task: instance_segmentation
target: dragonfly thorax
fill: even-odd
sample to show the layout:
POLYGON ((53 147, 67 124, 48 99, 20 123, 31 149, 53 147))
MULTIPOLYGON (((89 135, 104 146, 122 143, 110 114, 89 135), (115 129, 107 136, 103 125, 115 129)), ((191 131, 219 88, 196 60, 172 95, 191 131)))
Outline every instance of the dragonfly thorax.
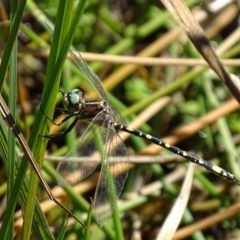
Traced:
POLYGON ((73 90, 65 94, 64 95, 64 103, 69 111, 74 113, 79 111, 82 107, 82 94, 81 90, 77 89, 73 89, 73 90))

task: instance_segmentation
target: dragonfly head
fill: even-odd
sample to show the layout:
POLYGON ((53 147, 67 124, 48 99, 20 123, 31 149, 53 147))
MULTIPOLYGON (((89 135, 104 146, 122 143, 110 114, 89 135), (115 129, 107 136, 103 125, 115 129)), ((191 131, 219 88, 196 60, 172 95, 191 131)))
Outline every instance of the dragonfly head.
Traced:
POLYGON ((81 90, 77 89, 73 89, 73 90, 67 93, 63 94, 64 98, 64 103, 69 111, 73 112, 77 112, 81 109, 82 103, 82 94, 81 90))

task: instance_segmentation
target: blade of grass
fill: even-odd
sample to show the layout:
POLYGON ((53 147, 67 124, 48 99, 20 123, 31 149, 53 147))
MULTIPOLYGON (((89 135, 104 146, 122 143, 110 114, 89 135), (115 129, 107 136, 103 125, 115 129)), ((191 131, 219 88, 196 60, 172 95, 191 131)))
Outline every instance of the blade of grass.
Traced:
MULTIPOLYGON (((6 73, 7 68, 10 57, 18 31, 19 25, 20 24, 25 5, 26 1, 19 1, 18 3, 18 7, 16 10, 16 14, 13 19, 13 23, 11 27, 11 31, 8 40, 2 59, 0 69, 0 86, 2 89, 4 77, 6 73)), ((26 170, 22 172, 20 169, 18 177, 20 175, 21 180, 20 181, 17 177, 17 185, 14 185, 13 191, 12 192, 13 194, 11 200, 14 200, 12 201, 8 201, 10 207, 6 210, 10 209, 11 214, 7 214, 4 216, 9 217, 13 215, 13 211, 15 208, 16 202, 18 198, 19 191, 21 188, 21 184, 26 170)), ((7 235, 8 230, 4 231, 4 228, 2 224, 3 233, 7 235)), ((9 221, 4 221, 6 222, 8 227, 10 226, 9 221)), ((22 169, 26 169, 26 168, 23 163, 21 170, 22 169)), ((16 91, 12 91, 14 92, 14 93, 10 95, 15 95, 16 91)), ((14 106, 15 102, 16 101, 12 101, 14 106)), ((2 233, 0 237, 3 237, 2 233)), ((11 158, 9 159, 13 159, 15 158, 11 158)), ((15 107, 12 108, 15 109, 15 107)), ((10 144, 13 145, 15 144, 10 144)))
MULTIPOLYGON (((9 70, 9 97, 10 95, 9 102, 9 108, 15 120, 16 110, 16 105, 17 83, 17 42, 15 41, 13 45, 12 54, 11 54, 9 70)), ((15 137, 12 131, 9 131, 8 134, 9 143, 8 156, 8 161, 9 159, 7 171, 8 172, 7 179, 7 197, 8 201, 10 200, 13 189, 14 182, 15 178, 15 165, 14 161, 16 157, 15 152, 15 137)), ((16 2, 12 1, 11 0, 10 9, 10 23, 12 27, 14 17, 16 13, 17 6, 16 2)), ((8 237, 9 239, 13 239, 14 233, 14 217, 12 214, 10 219, 8 225, 9 223, 8 237)))
MULTIPOLYGON (((67 91, 67 92, 71 90, 70 86, 69 82, 70 83, 71 76, 70 75, 70 67, 69 69, 70 62, 68 61, 66 61, 66 66, 64 67, 63 76, 63 81, 62 85, 63 85, 65 91, 67 91)), ((68 149, 72 149, 75 145, 77 135, 76 134, 75 128, 74 127, 66 136, 66 141, 68 148, 68 149)), ((66 126, 67 129, 69 125, 70 127, 70 123, 68 120, 66 126)))
MULTIPOLYGON (((19 200, 23 210, 25 209, 27 190, 28 180, 25 176, 25 172, 24 171, 27 163, 21 162, 20 169, 19 166, 20 161, 16 161, 16 167, 15 167, 18 171, 14 185, 12 191, 12 193, 8 202, 1 228, 0 235, 2 240, 9 239, 8 234, 9 230, 8 230, 11 224, 10 220, 13 215, 17 200, 18 200, 18 195, 21 189, 22 184, 23 188, 21 192, 19 200), (23 181, 25 177, 25 183, 23 181)), ((51 232, 49 228, 46 220, 37 201, 36 202, 36 221, 34 221, 34 227, 35 235, 38 236, 38 239, 53 239, 51 232), (43 238, 40 237, 43 236, 43 238)), ((8 146, 7 131, 6 125, 3 120, 1 115, 0 120, 1 126, 0 130, 1 136, 0 140, 1 142, 0 147, 2 156, 5 164, 7 168, 9 163, 8 159, 7 150, 8 146)), ((17 158, 14 159, 18 160, 17 158)))
POLYGON ((193 182, 194 164, 190 163, 186 176, 183 183, 181 191, 172 209, 164 223, 157 237, 157 240, 164 239, 169 240, 167 239, 172 239, 172 238, 178 227, 185 210, 190 195, 192 183, 193 182))
POLYGON ((60 227, 60 230, 57 235, 56 240, 63 240, 65 236, 66 231, 67 231, 68 215, 69 214, 65 214, 63 220, 63 221, 60 227))
POLYGON ((1 63, 0 68, 0 90, 2 90, 4 79, 11 54, 13 47, 18 31, 21 20, 24 10, 26 2, 26 0, 22 0, 18 1, 18 7, 16 11, 16 15, 15 15, 11 29, 5 49, 4 53, 3 54, 1 63))
POLYGON ((182 0, 175 1, 168 1, 165 3, 169 8, 175 18, 185 31, 187 35, 196 48, 201 54, 209 64, 222 81, 224 82, 238 102, 240 102, 239 91, 238 83, 235 83, 231 78, 229 74, 224 67, 206 36, 199 24, 194 18, 191 12, 186 5, 182 0))
MULTIPOLYGON (((13 190, 14 180, 14 171, 15 173, 14 160, 16 159, 15 150, 15 137, 12 131, 8 131, 8 140, 9 138, 8 145, 8 173, 7 177, 8 195, 8 200, 10 200, 11 193, 13 190)), ((14 117, 16 113, 16 90, 17 85, 16 72, 16 56, 17 58, 16 51, 16 44, 14 47, 14 52, 12 55, 10 63, 10 75, 9 73, 10 81, 10 86, 9 97, 10 95, 9 102, 9 108, 13 115, 14 117)), ((9 239, 13 239, 13 230, 14 232, 13 226, 14 220, 13 215, 9 223, 9 224, 12 223, 12 226, 9 227, 9 234, 9 239)))
MULTIPOLYGON (((66 10, 67 12, 70 11, 66 9, 72 9, 73 3, 72 1, 60 1, 59 4, 59 11, 58 13, 56 29, 54 39, 56 39, 56 34, 59 41, 53 40, 51 51, 52 55, 50 53, 50 58, 48 66, 55 66, 53 65, 55 64, 57 57, 58 53, 62 44, 63 39, 67 33, 66 31, 67 29, 62 27, 63 23, 63 21, 69 22, 70 16, 65 14, 66 10), (51 58, 51 56, 55 56, 55 58, 51 58)), ((24 216, 23 231, 23 239, 27 239, 26 240, 30 238, 32 222, 35 199, 35 197, 37 192, 38 178, 34 171, 32 169, 31 173, 28 193, 26 207, 24 216)), ((50 74, 54 69, 50 67, 48 67, 47 70, 47 74, 50 74)), ((60 81, 60 73, 57 79, 54 79, 56 83, 60 81)), ((42 161, 38 161, 40 162, 38 163, 41 168, 42 165, 42 161)), ((55 83, 55 87, 54 92, 56 92, 57 86, 55 83)))
POLYGON ((121 225, 121 219, 119 211, 117 204, 116 205, 113 211, 113 218, 114 226, 116 237, 117 239, 122 240, 124 239, 123 229, 121 225))
POLYGON ((36 17, 36 21, 38 21, 43 28, 46 28, 46 24, 52 28, 53 28, 53 24, 49 18, 47 16, 39 7, 36 3, 31 0, 28 0, 26 6, 26 7, 30 13, 31 13, 33 17, 36 17), (37 15, 36 13, 37 11, 37 15))
MULTIPOLYGON (((79 20, 83 12, 86 1, 82 1, 77 5, 75 13, 72 19, 72 15, 67 15, 63 14, 70 11, 65 10, 72 4, 68 3, 63 9, 64 1, 60 3, 58 10, 58 15, 56 23, 56 27, 54 32, 52 44, 45 82, 43 93, 42 104, 43 111, 49 115, 50 111, 52 116, 54 105, 60 80, 60 76, 62 67, 72 40, 75 31, 79 20), (71 27, 67 33, 63 33, 61 25, 70 22, 71 22, 71 27), (56 36, 66 36, 61 46, 59 46, 59 37, 57 38, 56 36)), ((32 148, 34 154, 38 160, 41 167, 43 159, 45 145, 43 140, 39 137, 40 133, 44 133, 46 119, 43 113, 39 111, 36 118, 36 124, 34 124, 32 132, 29 141, 30 148, 32 148)), ((29 204, 28 217, 32 218, 30 209, 34 210, 33 209, 34 202, 31 195, 30 197, 29 204)), ((29 237, 30 229, 28 224, 25 224, 26 228, 26 237, 29 237)), ((32 194, 36 192, 37 183, 32 188, 32 194)), ((31 223, 30 218, 27 222, 31 223)), ((35 174, 30 174, 33 176, 35 174)))
POLYGON ((93 209, 91 204, 89 207, 88 213, 87 224, 86 222, 87 230, 85 232, 84 236, 84 240, 89 240, 90 238, 90 227, 93 214, 93 209))

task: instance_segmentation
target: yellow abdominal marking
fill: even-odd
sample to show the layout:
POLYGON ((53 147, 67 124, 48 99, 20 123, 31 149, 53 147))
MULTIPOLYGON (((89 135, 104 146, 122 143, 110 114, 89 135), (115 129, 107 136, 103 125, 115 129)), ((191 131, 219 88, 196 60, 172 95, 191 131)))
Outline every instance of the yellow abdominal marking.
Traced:
POLYGON ((147 134, 146 133, 146 138, 149 139, 153 138, 152 137, 151 135, 147 134))
POLYGON ((223 176, 227 176, 225 171, 223 171, 223 169, 217 166, 213 166, 212 168, 214 172, 216 172, 222 175, 223 176))
POLYGON ((170 146, 167 142, 165 145, 166 148, 170 148, 170 146))
POLYGON ((133 132, 135 130, 133 128, 129 127, 125 128, 129 131, 133 132))
POLYGON ((198 159, 198 161, 197 162, 202 165, 204 165, 204 161, 202 159, 198 159))
POLYGON ((184 157, 188 155, 184 150, 182 153, 182 154, 184 157))
MULTIPOLYGON (((117 123, 114 123, 114 127, 115 126, 123 131, 127 132, 132 133, 136 136, 143 137, 141 138, 147 139, 156 144, 170 150, 171 151, 176 154, 180 155, 188 160, 206 168, 206 169, 211 171, 218 175, 223 177, 231 182, 235 182, 236 184, 240 186, 240 181, 236 180, 234 176, 234 175, 219 167, 209 162, 209 163, 203 159, 199 157, 193 155, 176 147, 169 144, 165 142, 160 139, 155 138, 149 134, 145 134, 145 133, 131 127, 117 123)), ((104 158, 103 160, 106 165, 106 159, 104 158)))

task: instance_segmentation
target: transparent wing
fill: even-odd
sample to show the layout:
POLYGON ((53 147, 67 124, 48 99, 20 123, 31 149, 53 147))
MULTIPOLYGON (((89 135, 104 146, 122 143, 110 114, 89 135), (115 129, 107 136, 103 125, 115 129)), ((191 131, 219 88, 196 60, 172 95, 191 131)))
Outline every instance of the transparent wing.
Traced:
POLYGON ((103 99, 107 102, 110 107, 112 111, 112 115, 116 121, 116 122, 123 123, 124 123, 124 120, 120 112, 110 104, 106 94, 101 84, 101 82, 97 75, 96 75, 92 72, 91 71, 84 60, 83 59, 80 53, 79 54, 79 59, 71 50, 69 51, 73 59, 78 66, 82 71, 88 78, 90 81, 90 82, 94 88, 98 93, 102 99, 103 99))
POLYGON ((72 50, 69 51, 73 59, 78 66, 89 79, 91 83, 95 90, 99 93, 100 97, 107 101, 108 103, 108 100, 105 92, 98 77, 92 72, 91 71, 88 67, 86 63, 83 59, 80 53, 79 54, 80 59, 79 60, 75 54, 74 54, 72 50))
POLYGON ((128 175, 128 153, 125 145, 122 140, 117 133, 114 128, 109 127, 107 132, 103 132, 106 134, 103 138, 105 138, 105 150, 102 161, 102 165, 97 187, 94 198, 93 206, 96 219, 99 225, 102 226, 105 221, 111 216, 117 200, 123 189, 125 181, 128 175))
MULTIPOLYGON (((93 134, 93 130, 99 122, 103 122, 103 113, 99 113, 93 120, 84 133, 75 149, 70 150, 63 160, 58 164, 57 169, 57 180, 59 185, 64 186, 69 185, 73 185, 85 178, 89 176, 96 168, 101 161, 101 157, 96 140, 96 135, 93 134)), ((100 140, 103 137, 99 136, 100 140)), ((94 134, 98 134, 97 132, 94 134)))

